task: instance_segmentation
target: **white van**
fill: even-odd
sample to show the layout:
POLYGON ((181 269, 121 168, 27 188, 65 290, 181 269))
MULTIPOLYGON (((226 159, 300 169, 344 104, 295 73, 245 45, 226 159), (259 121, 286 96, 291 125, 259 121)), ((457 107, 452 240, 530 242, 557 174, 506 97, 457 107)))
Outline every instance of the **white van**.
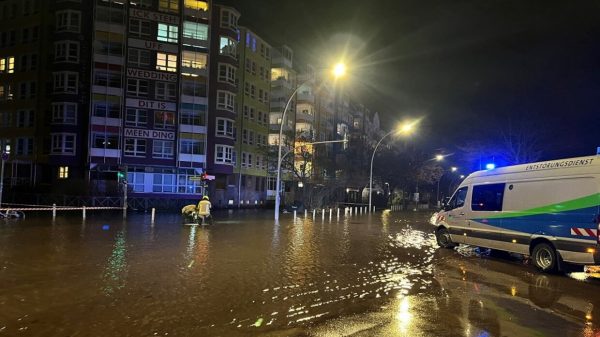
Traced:
POLYGON ((534 265, 541 270, 550 272, 561 270, 564 262, 581 265, 600 264, 600 156, 590 156, 505 167, 472 173, 460 185, 444 208, 432 218, 438 243, 441 247, 452 248, 458 244, 466 244, 522 254, 531 255, 534 265))

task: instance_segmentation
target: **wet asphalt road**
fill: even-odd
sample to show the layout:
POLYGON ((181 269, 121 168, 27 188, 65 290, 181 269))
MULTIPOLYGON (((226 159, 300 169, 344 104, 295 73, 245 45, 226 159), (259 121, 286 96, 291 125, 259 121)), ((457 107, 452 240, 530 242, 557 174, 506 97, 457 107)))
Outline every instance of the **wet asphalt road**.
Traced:
POLYGON ((60 217, 54 222, 47 218, 30 218, 19 221, 0 221, 0 336, 364 336, 600 336, 600 280, 582 273, 566 275, 543 275, 520 259, 491 257, 473 247, 460 247, 455 250, 438 249, 425 213, 388 212, 337 219, 291 219, 291 215, 283 215, 279 225, 273 224, 271 212, 243 211, 216 214, 216 226, 200 227, 183 226, 178 215, 159 215, 153 225, 147 215, 131 214, 125 223, 119 214, 89 214, 85 222, 76 217, 60 217))

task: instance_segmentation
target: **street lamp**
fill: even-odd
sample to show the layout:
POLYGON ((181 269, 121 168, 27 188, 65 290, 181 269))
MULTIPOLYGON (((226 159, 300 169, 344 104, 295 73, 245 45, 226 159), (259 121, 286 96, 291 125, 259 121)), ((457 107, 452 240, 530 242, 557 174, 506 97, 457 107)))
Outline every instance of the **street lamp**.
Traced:
POLYGON ((419 121, 418 120, 409 122, 402 125, 397 129, 391 131, 384 135, 379 141, 373 151, 370 166, 369 194, 369 209, 368 207, 369 212, 372 212, 372 193, 373 171, 373 167, 374 157, 378 148, 384 139, 393 134, 398 133, 405 133, 407 134, 411 132, 419 121))
MULTIPOLYGON (((436 199, 437 205, 439 208, 440 204, 440 200, 439 196, 440 184, 441 178, 443 177, 444 173, 442 173, 442 174, 438 180, 437 185, 437 190, 436 199)), ((450 169, 450 171, 454 173, 455 172, 459 169, 453 165, 450 169)), ((465 176, 463 175, 459 176, 462 178, 465 176)))
POLYGON ((0 167, 1 165, 0 172, 0 208, 2 204, 2 200, 4 181, 4 171, 5 163, 9 158, 11 148, 9 144, 6 144, 5 148, 2 152, 1 157, 1 162, 0 167))
MULTIPOLYGON (((295 89, 290 95, 287 101, 282 114, 278 139, 278 148, 277 171, 276 185, 275 202, 275 206, 274 217, 277 222, 279 219, 279 210, 281 199, 280 200, 281 178, 281 166, 283 157, 282 154, 282 141, 283 127, 285 120, 285 116, 293 98, 300 88, 312 80, 313 79, 309 78, 307 80, 298 85, 295 89)), ((346 68, 344 64, 340 62, 332 69, 333 74, 336 79, 341 77, 345 74, 346 68)))

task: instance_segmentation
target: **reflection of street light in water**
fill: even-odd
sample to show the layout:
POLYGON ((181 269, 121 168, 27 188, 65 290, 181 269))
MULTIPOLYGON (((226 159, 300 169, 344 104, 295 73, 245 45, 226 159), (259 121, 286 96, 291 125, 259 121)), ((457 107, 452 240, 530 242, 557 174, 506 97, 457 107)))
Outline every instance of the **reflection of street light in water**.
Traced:
POLYGON ((396 318, 398 322, 399 330, 403 333, 407 331, 409 325, 412 319, 412 315, 409 310, 410 308, 410 301, 408 297, 403 297, 399 305, 398 312, 396 315, 396 318))

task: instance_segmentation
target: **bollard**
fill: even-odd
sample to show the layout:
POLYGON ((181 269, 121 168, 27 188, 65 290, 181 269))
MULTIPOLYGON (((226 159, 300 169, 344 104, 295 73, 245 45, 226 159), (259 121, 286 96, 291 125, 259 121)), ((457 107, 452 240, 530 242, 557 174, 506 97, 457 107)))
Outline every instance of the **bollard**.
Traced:
POLYGON ((340 208, 337 208, 337 217, 339 220, 340 214, 340 208))
POLYGON ((363 213, 363 207, 359 207, 359 214, 362 215, 363 213))
POLYGON ((355 205, 353 214, 356 215, 357 215, 358 211, 357 207, 355 205))
POLYGON ((329 212, 329 218, 331 221, 332 217, 332 210, 330 207, 329 212))
POLYGON ((316 209, 313 209, 313 221, 315 219, 316 215, 316 209))
POLYGON ((155 219, 155 208, 152 208, 151 213, 151 222, 154 223, 155 219))
POLYGON ((376 207, 374 205, 373 207, 373 213, 377 212, 376 211, 376 207))
POLYGON ((293 215, 294 220, 296 220, 297 216, 297 210, 294 210, 293 215))
POLYGON ((85 221, 86 217, 86 206, 83 206, 82 209, 82 217, 85 221))
POLYGON ((325 216, 325 209, 322 209, 322 220, 324 220, 325 216))
POLYGON ((56 204, 54 203, 52 207, 52 215, 54 219, 56 216, 56 204))
POLYGON ((306 218, 308 213, 307 209, 305 209, 304 214, 305 219, 306 218))

